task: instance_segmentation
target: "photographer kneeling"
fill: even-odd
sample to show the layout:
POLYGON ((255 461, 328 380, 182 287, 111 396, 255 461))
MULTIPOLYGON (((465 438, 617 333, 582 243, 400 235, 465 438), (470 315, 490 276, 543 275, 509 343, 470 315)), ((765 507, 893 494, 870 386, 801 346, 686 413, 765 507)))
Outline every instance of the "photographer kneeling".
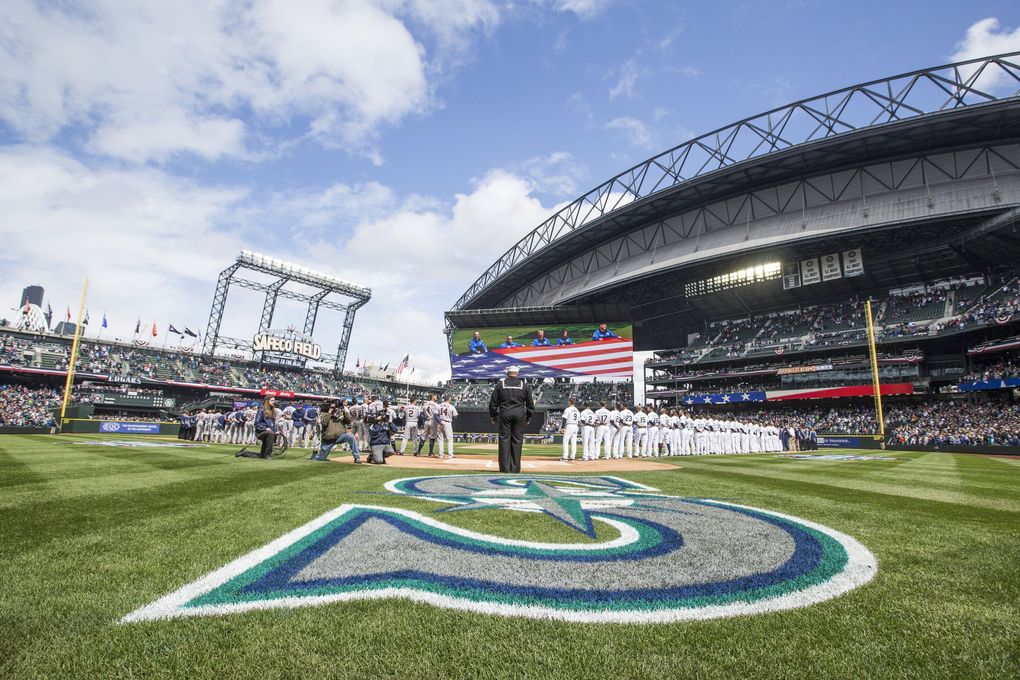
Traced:
POLYGON ((348 409, 337 402, 328 402, 320 413, 319 418, 319 423, 321 431, 321 442, 319 452, 310 458, 315 461, 325 461, 333 447, 346 442, 350 446, 355 464, 361 464, 360 453, 357 440, 349 430, 353 425, 353 419, 348 409))
POLYGON ((392 436, 399 431, 396 426, 392 423, 388 414, 384 411, 377 414, 369 430, 371 450, 368 462, 374 464, 386 464, 385 458, 395 452, 392 444, 392 436))

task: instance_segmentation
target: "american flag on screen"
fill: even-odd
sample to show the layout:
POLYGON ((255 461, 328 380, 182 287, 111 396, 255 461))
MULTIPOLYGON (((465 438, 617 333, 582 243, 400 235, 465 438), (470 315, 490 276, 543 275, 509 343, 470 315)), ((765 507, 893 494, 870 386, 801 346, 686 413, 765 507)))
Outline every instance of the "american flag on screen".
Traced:
POLYGON ((573 377, 594 376, 608 378, 631 378, 633 373, 633 341, 627 338, 608 338, 604 340, 579 343, 563 347, 550 346, 536 347, 496 348, 480 354, 451 355, 453 377, 461 379, 485 379, 502 377, 509 366, 515 364, 520 367, 522 377, 573 377))

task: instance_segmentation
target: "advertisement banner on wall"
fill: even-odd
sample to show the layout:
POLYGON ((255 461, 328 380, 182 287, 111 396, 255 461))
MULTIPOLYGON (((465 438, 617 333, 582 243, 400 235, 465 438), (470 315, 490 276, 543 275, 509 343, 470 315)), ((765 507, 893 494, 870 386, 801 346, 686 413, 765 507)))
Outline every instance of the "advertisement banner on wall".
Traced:
POLYGON ((131 434, 159 434, 160 428, 160 424, 155 422, 148 423, 144 422, 118 421, 104 421, 100 423, 99 432, 104 433, 131 434))

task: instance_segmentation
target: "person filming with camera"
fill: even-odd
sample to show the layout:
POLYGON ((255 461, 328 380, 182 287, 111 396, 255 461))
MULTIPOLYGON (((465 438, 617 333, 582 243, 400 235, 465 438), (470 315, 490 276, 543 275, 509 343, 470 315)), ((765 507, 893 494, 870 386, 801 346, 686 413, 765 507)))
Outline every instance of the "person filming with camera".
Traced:
POLYGON ((336 446, 344 443, 349 444, 355 464, 361 464, 360 451, 356 437, 350 431, 353 426, 353 418, 350 412, 344 405, 337 401, 330 401, 325 404, 319 415, 319 424, 321 431, 321 440, 319 451, 310 458, 314 461, 326 461, 329 453, 336 446))

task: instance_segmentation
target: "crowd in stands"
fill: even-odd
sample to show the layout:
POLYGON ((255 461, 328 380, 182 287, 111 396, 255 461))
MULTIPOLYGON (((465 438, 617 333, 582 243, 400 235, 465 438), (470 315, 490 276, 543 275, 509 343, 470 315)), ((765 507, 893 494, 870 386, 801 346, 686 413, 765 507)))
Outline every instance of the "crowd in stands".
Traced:
POLYGON ((981 445, 1020 446, 1020 404, 992 401, 980 404, 960 401, 943 401, 926 404, 918 404, 890 409, 885 419, 887 434, 896 443, 910 445, 937 445, 968 446, 981 445))
POLYGON ((61 405, 62 395, 60 391, 50 388, 32 388, 18 385, 6 384, 0 384, 0 427, 53 427, 55 422, 51 411, 61 405))
MULTIPOLYGON (((319 395, 365 397, 372 393, 378 393, 427 399, 428 395, 436 390, 419 384, 389 383, 369 379, 361 380, 345 375, 339 377, 329 370, 321 369, 298 370, 283 368, 267 368, 256 363, 219 357, 213 358, 174 351, 129 347, 85 340, 79 347, 78 372, 125 376, 137 379, 149 379, 257 389, 270 388, 319 395)), ((66 370, 70 354, 70 344, 67 340, 42 336, 29 337, 3 332, 0 336, 0 364, 19 366, 27 365, 66 370), (36 363, 32 358, 37 349, 43 354, 43 361, 36 363)))
MULTIPOLYGON (((695 363, 743 357, 756 353, 772 351, 780 353, 808 348, 859 345, 868 341, 863 301, 854 300, 828 305, 811 307, 736 320, 712 323, 702 338, 689 347, 658 355, 695 363)), ((1012 270, 992 277, 985 286, 983 277, 975 276, 965 282, 943 283, 905 294, 891 294, 882 299, 873 301, 876 340, 929 336, 1007 322, 1020 308, 1020 280, 1012 270), (957 303, 951 305, 949 301, 958 295, 957 303)))
POLYGON ((1007 353, 991 363, 987 364, 972 372, 964 376, 963 380, 966 382, 999 380, 1007 378, 1013 378, 1020 377, 1020 360, 1016 353, 1007 353))

